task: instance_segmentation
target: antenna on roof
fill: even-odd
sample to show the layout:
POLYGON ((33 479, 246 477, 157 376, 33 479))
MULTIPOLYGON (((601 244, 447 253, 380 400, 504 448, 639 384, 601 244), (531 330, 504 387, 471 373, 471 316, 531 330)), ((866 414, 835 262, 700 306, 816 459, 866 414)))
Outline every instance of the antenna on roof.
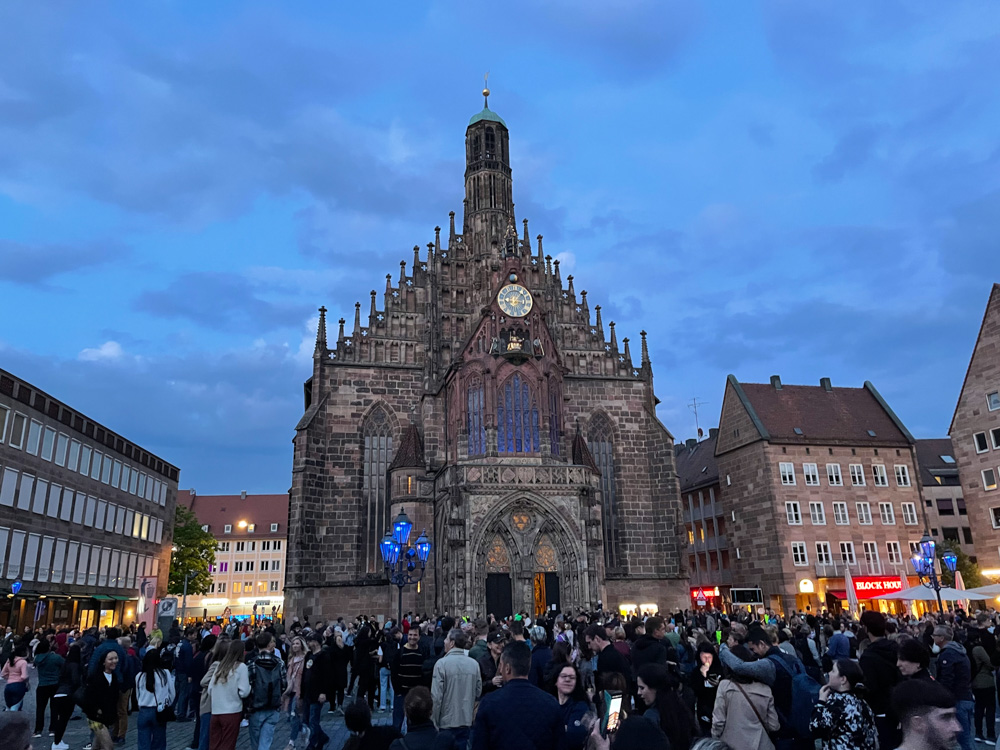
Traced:
POLYGON ((704 402, 698 401, 698 397, 693 397, 691 401, 688 405, 689 408, 693 410, 696 424, 696 428, 699 438, 702 437, 704 433, 700 427, 698 415, 698 407, 705 405, 709 402, 704 402))

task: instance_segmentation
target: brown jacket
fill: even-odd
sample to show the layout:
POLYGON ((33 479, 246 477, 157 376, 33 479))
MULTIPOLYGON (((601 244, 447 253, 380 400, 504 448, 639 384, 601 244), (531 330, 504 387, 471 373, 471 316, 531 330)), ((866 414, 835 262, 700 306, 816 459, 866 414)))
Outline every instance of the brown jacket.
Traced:
POLYGON ((770 687, 760 682, 738 685, 730 680, 723 680, 719 686, 716 698, 712 720, 712 736, 725 742, 731 747, 738 747, 744 750, 774 750, 774 746, 767 733, 779 730, 779 721, 770 687), (751 706, 748 697, 766 724, 765 728, 751 706), (746 698, 741 691, 740 686, 746 694, 746 698))

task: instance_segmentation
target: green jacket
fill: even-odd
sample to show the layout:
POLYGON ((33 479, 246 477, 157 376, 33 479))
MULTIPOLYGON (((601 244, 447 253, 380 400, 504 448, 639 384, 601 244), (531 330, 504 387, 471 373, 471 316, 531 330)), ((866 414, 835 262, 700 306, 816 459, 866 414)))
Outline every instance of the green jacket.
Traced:
POLYGON ((38 687, 58 685, 62 668, 65 661, 63 657, 51 651, 46 653, 36 656, 34 660, 34 665, 38 673, 38 687))

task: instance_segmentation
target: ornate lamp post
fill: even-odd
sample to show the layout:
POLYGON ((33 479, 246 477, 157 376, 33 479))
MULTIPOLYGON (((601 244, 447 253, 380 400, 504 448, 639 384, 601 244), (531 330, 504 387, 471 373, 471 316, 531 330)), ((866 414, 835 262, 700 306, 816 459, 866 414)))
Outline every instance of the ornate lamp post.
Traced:
POLYGON ((386 532, 380 543, 380 551, 390 583, 398 587, 398 608, 397 625, 402 621, 402 593, 405 586, 419 582, 422 578, 431 550, 431 543, 423 531, 413 545, 408 545, 413 523, 402 509, 393 522, 391 531, 386 532))
MULTIPOLYGON (((921 584, 930 588, 936 593, 940 612, 944 612, 940 592, 942 587, 936 567, 935 543, 926 530, 919 544, 919 554, 914 555, 912 562, 915 571, 921 584)), ((943 557, 944 563, 950 572, 955 573, 957 566, 957 556, 949 550, 943 557)))

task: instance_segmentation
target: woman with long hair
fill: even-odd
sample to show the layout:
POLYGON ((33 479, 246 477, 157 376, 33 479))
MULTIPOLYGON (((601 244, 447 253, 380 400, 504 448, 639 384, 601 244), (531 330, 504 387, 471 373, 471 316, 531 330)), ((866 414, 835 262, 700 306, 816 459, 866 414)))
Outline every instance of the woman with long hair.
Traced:
POLYGON ((820 689, 819 701, 813 709, 810 727, 813 737, 821 740, 823 750, 863 750, 878 747, 878 737, 872 710, 864 698, 863 672, 858 663, 850 659, 837 659, 829 676, 828 683, 820 689))
POLYGON ((212 714, 212 704, 211 693, 208 687, 211 680, 214 676, 217 665, 225 655, 228 650, 231 639, 226 636, 221 636, 215 642, 211 649, 206 655, 207 672, 201 680, 201 694, 199 710, 199 729, 198 750, 209 750, 210 742, 210 729, 212 714))
POLYGON ((564 664, 556 676, 555 683, 556 696, 561 709, 566 733, 560 746, 566 750, 581 750, 586 746, 590 730, 584 716, 593 711, 578 670, 572 664, 564 664))
POLYGON ((61 742, 74 708, 73 695, 83 684, 83 675, 81 661, 81 648, 79 644, 73 644, 68 650, 61 670, 57 687, 51 702, 52 709, 51 730, 54 736, 52 746, 53 750, 68 750, 68 746, 61 742))
POLYGON ((290 641, 287 671, 287 687, 283 696, 284 708, 289 713, 290 733, 288 744, 289 748, 293 748, 302 728, 301 712, 303 707, 301 699, 301 683, 306 651, 305 640, 299 636, 294 636, 290 641))
POLYGON ((28 652, 27 646, 19 643, 12 650, 8 660, 0 671, 0 679, 4 680, 6 684, 4 690, 4 700, 9 711, 22 711, 23 701, 29 686, 29 675, 27 658, 28 652))
POLYGON ((243 707, 242 700, 250 694, 250 687, 247 667, 244 661, 245 647, 243 641, 233 640, 229 644, 221 660, 213 665, 214 669, 208 682, 208 688, 211 695, 212 711, 209 750, 235 750, 243 707))
MULTIPOLYGON (((732 672, 719 685, 712 718, 712 737, 723 741, 730 746, 748 750, 775 750, 769 734, 778 730, 780 726, 771 688, 766 684, 732 672)), ((732 647, 731 652, 743 661, 752 661, 753 655, 745 645, 740 644, 732 647)))
POLYGON ((717 653, 714 646, 708 640, 699 644, 697 653, 698 659, 697 668, 690 673, 688 684, 693 692, 695 699, 695 710, 702 733, 710 736, 712 719, 717 691, 722 675, 717 653))
POLYGON ((118 666, 119 658, 117 652, 110 650, 103 653, 97 669, 91 674, 87 682, 85 699, 82 707, 88 719, 89 727, 94 734, 92 750, 113 750, 114 744, 110 732, 110 727, 118 723, 118 702, 121 691, 119 682, 115 673, 118 666))
POLYGON ((643 715, 656 723, 668 737, 672 750, 688 750, 693 739, 700 734, 696 718, 680 696, 679 689, 680 683, 676 676, 669 672, 665 665, 652 663, 641 666, 637 677, 638 697, 641 703, 645 704, 646 710, 643 715))
POLYGON ((169 673, 162 667, 159 652, 149 650, 142 661, 142 670, 135 679, 139 712, 137 724, 138 732, 138 750, 166 750, 166 724, 159 721, 157 713, 172 705, 175 697, 174 682, 169 673))

